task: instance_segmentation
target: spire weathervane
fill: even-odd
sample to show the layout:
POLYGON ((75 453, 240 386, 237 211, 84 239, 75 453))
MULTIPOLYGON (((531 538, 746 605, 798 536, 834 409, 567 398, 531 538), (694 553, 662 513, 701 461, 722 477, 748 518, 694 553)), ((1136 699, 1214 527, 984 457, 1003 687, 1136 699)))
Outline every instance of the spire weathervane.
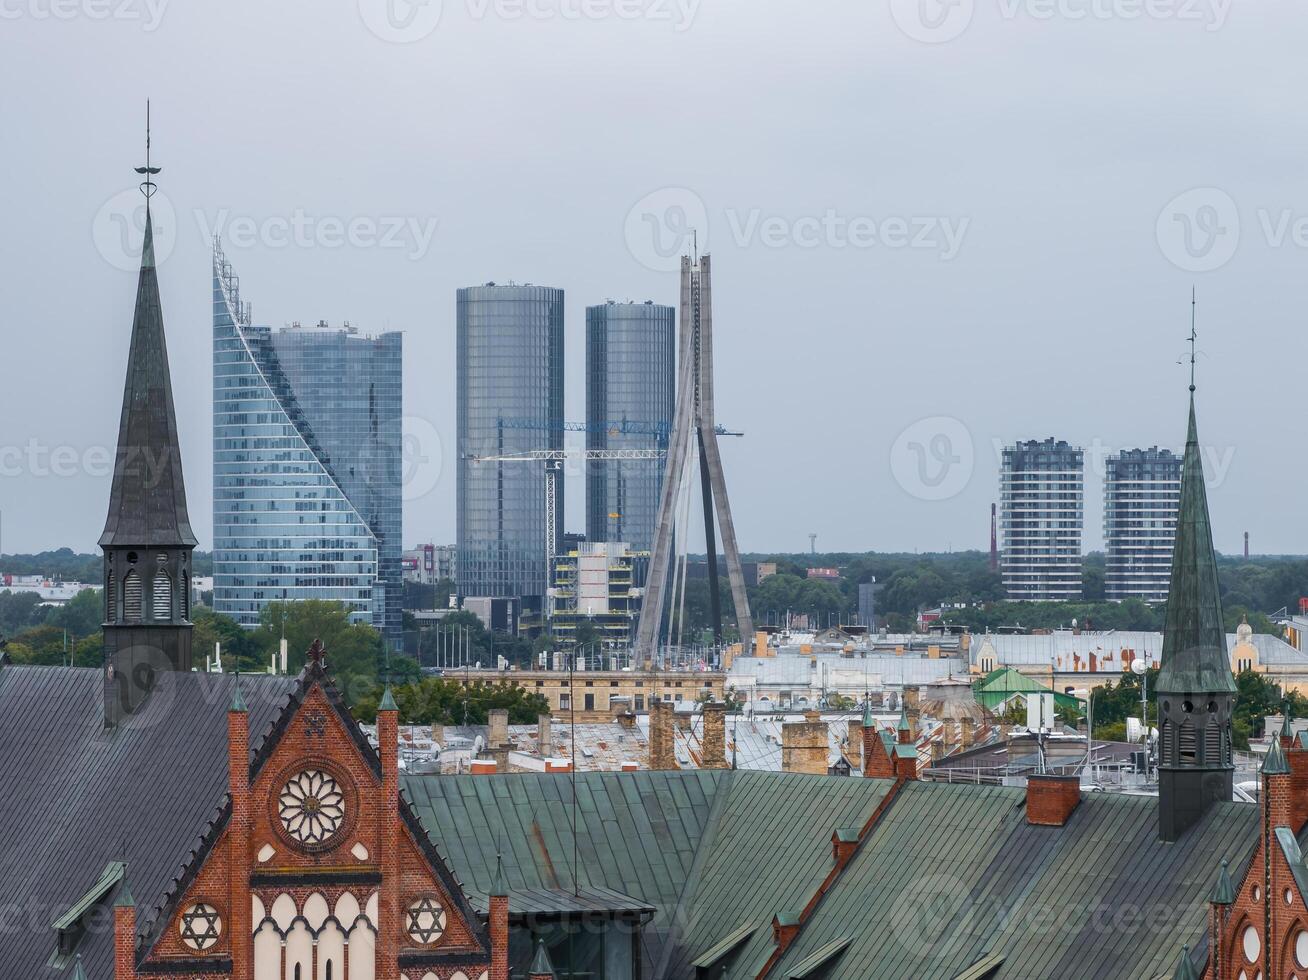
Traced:
POLYGON ((150 132, 150 103, 147 99, 146 146, 146 166, 133 168, 136 173, 146 177, 139 186, 147 201, 147 208, 149 200, 157 190, 157 186, 151 178, 160 173, 162 168, 151 166, 150 157, 150 147, 151 143, 150 132))
POLYGON ((1195 289, 1192 285, 1192 314, 1191 333, 1189 337, 1190 347, 1190 384, 1189 389, 1192 394, 1196 390, 1195 381, 1196 346, 1195 314, 1196 300, 1195 289))

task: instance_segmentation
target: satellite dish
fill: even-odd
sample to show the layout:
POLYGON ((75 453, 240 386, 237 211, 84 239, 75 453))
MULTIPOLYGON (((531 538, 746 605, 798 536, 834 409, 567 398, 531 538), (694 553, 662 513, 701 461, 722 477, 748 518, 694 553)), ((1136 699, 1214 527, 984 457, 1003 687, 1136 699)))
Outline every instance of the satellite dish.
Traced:
POLYGON ((1138 675, 1142 675, 1146 673, 1147 669, 1147 665, 1145 661, 1142 657, 1138 657, 1132 660, 1131 667, 1132 671, 1138 675))

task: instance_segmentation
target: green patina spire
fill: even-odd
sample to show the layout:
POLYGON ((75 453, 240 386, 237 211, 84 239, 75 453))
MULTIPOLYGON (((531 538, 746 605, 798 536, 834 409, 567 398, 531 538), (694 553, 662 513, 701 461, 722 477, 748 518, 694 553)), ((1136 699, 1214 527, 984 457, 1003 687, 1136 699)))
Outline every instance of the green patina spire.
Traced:
POLYGON ((864 729, 875 728, 875 720, 872 713, 869 699, 865 701, 864 711, 862 717, 862 726, 864 729))
POLYGON ((901 714, 896 726, 896 730, 902 732, 911 731, 911 725, 908 719, 905 707, 901 707, 901 714))
POLYGON ((1263 775, 1280 775, 1289 774, 1290 770, 1281 747, 1279 738, 1272 738, 1271 746, 1263 762, 1262 771, 1263 775))
POLYGON ((127 866, 124 862, 120 885, 118 891, 113 907, 116 908, 135 908, 135 901, 130 889, 128 881, 127 866))
POLYGON ((497 852, 495 871, 491 887, 490 896, 495 897, 507 897, 508 892, 505 884, 502 860, 502 855, 497 852))
POLYGON ((1221 863, 1221 867, 1217 881, 1210 896, 1210 903, 1220 905, 1232 905, 1235 900, 1235 893, 1233 884, 1228 871, 1228 862, 1224 859, 1221 863))
POLYGON ((1283 719, 1280 731, 1280 737, 1292 741, 1294 737, 1291 714, 1287 704, 1283 714, 1283 719))
POLYGON ((1192 385, 1186 446, 1184 454, 1180 499, 1167 604, 1160 673, 1155 687, 1159 693, 1236 693, 1229 661, 1197 429, 1192 385))
POLYGON ((382 699, 378 707, 378 711, 399 711, 393 697, 391 686, 388 682, 385 687, 382 699))
POLYGON ((239 712, 243 713, 247 711, 247 707, 242 693, 240 681, 240 674, 238 670, 235 675, 235 679, 232 699, 230 707, 230 712, 239 712))
POLYGON ((85 971, 82 962, 82 958, 80 952, 76 956, 74 969, 71 980, 87 980, 85 971))
POLYGON ((1180 956, 1175 970, 1172 976, 1173 980, 1200 980, 1191 960, 1188 945, 1183 945, 1180 956))
POLYGON ((530 977, 554 977, 555 974, 543 940, 542 938, 538 943, 536 952, 528 972, 530 977))

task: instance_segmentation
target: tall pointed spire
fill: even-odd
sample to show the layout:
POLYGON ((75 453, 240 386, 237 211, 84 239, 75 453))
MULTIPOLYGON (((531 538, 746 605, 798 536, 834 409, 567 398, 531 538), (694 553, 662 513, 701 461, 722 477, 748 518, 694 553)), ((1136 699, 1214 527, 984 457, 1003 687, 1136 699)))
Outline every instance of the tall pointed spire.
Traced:
POLYGON ((1195 413, 1195 360, 1194 298, 1192 293, 1190 356, 1189 414, 1159 677, 1155 685, 1160 723, 1159 762, 1159 833, 1163 840, 1174 841, 1201 818, 1211 803, 1231 799, 1233 776, 1231 757, 1233 700, 1237 688, 1230 668, 1195 413))
POLYGON ((147 104, 146 163, 134 170, 143 177, 140 187, 145 199, 144 232, 116 455, 106 524, 99 543, 104 552, 104 721, 112 727, 139 708, 154 687, 159 672, 191 670, 190 582, 191 552, 197 543, 188 516, 158 285, 150 204, 160 169, 151 162, 149 116, 147 104))
POLYGON ((146 206, 143 244, 110 502, 105 528, 99 542, 100 546, 127 545, 138 547, 163 546, 195 546, 197 541, 189 524, 156 269, 150 199, 157 188, 152 178, 162 170, 150 164, 148 111, 146 165, 135 170, 146 178, 140 183, 146 206))

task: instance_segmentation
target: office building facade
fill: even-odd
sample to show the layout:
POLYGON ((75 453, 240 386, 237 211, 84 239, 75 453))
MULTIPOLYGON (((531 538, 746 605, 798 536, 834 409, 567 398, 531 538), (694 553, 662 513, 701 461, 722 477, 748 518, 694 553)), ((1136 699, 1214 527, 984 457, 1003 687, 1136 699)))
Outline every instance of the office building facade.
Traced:
POLYGON ((457 290, 457 439, 458 443, 457 528, 459 597, 521 597, 524 612, 542 612, 548 587, 550 561, 558 549, 564 499, 561 461, 492 458, 563 448, 564 290, 542 286, 489 283, 457 290), (547 467, 552 467, 552 493, 547 503, 547 467))
POLYGON ((372 624, 393 640, 401 629, 402 477, 402 335, 390 332, 371 339, 348 327, 290 327, 276 331, 251 323, 249 306, 241 303, 238 279, 216 244, 213 279, 214 402, 214 607, 247 627, 257 626, 262 608, 270 601, 327 600, 345 603, 353 620, 372 624))
POLYGON ((1122 451, 1107 460, 1104 493, 1105 593, 1109 600, 1135 598, 1148 602, 1164 602, 1167 597, 1181 488, 1182 458, 1168 450, 1152 447, 1122 451))
POLYGON ((1084 518, 1084 450, 1051 438, 1041 441, 1019 442, 1003 449, 1001 465, 1001 577, 1010 600, 1058 601, 1081 598, 1082 590, 1082 538, 1084 518))
MULTIPOLYGON (((587 450, 647 450, 665 448, 674 410, 676 361, 674 308, 650 303, 608 303, 586 308, 587 450)), ((646 551, 651 547, 664 470, 663 459, 591 459, 586 466, 586 532, 589 542, 628 542, 635 551, 646 551)))

